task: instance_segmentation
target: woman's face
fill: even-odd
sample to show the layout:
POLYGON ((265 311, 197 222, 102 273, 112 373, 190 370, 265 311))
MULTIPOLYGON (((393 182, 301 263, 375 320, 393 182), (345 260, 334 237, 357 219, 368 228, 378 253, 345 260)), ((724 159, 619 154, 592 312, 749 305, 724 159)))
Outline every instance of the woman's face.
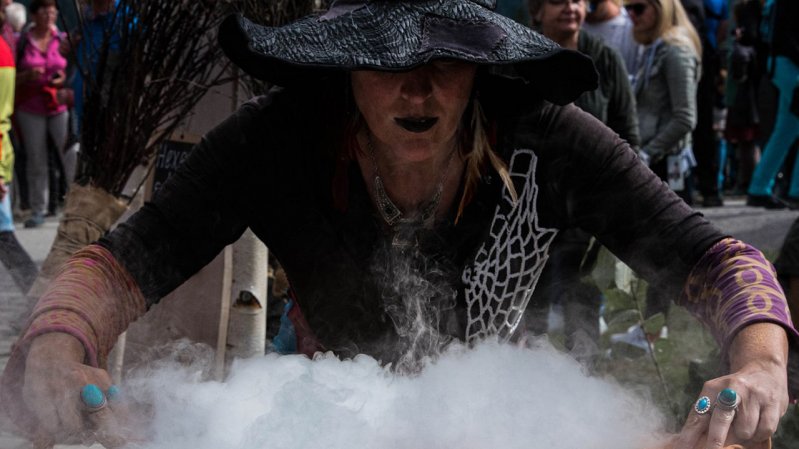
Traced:
POLYGON ((45 6, 38 9, 33 16, 33 21, 37 27, 52 27, 55 23, 57 19, 58 15, 58 9, 54 6, 45 6))
POLYGON ((650 34, 657 24, 657 9, 647 0, 631 0, 624 5, 633 23, 633 31, 636 36, 641 36, 650 34))
POLYGON ((542 5, 536 17, 536 19, 541 26, 543 34, 552 39, 557 41, 575 34, 579 31, 584 21, 586 13, 586 6, 584 0, 544 0, 542 5))
POLYGON ((437 60, 407 72, 394 72, 363 70, 353 72, 351 78, 354 99, 376 142, 380 143, 381 149, 387 149, 387 156, 397 162, 418 162, 427 160, 436 155, 438 151, 448 151, 461 123, 461 119, 471 97, 477 65, 452 60, 437 60))

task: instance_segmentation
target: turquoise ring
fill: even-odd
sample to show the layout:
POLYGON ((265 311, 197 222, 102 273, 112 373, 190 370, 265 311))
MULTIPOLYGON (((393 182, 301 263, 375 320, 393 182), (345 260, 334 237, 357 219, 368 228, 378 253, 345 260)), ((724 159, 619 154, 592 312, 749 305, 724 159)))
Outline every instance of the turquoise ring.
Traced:
POLYGON ((703 396, 698 399, 694 405, 694 409, 697 414, 702 415, 706 414, 710 411, 712 406, 710 400, 708 396, 703 396))
POLYGON ((104 408, 107 404, 106 396, 98 386, 94 384, 87 384, 82 388, 80 396, 85 407, 88 412, 95 412, 104 408))
POLYGON ((111 385, 108 389, 106 393, 106 395, 109 401, 114 401, 120 399, 121 393, 120 388, 115 385, 111 385))
POLYGON ((741 398, 736 391, 730 388, 724 388, 718 395, 716 403, 718 407, 722 408, 726 410, 735 410, 741 402, 741 398))

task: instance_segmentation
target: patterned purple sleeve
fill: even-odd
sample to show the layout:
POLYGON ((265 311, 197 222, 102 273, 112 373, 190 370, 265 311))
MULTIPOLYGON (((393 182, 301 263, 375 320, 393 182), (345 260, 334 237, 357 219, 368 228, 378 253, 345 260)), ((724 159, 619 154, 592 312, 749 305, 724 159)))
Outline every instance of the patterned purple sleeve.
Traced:
POLYGON ((739 240, 728 238, 720 241, 707 251, 690 273, 684 289, 678 303, 687 308, 709 328, 722 348, 722 354, 727 354, 726 350, 739 330, 748 325, 759 322, 770 322, 783 326, 794 344, 799 343, 799 336, 793 324, 785 295, 777 280, 774 268, 759 250, 739 240))

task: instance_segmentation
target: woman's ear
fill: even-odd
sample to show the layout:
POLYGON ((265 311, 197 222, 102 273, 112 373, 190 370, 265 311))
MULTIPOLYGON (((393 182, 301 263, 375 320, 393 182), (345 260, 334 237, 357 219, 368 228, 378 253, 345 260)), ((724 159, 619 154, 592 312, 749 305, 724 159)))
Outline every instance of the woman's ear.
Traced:
POLYGON ((542 14, 543 16, 542 9, 544 8, 539 8, 535 15, 534 15, 532 19, 533 23, 534 26, 538 26, 541 24, 542 20, 542 14))
POLYGON ((541 12, 542 6, 541 8, 540 0, 528 0, 528 12, 531 19, 531 23, 530 25, 534 28, 540 24, 541 20, 541 12))

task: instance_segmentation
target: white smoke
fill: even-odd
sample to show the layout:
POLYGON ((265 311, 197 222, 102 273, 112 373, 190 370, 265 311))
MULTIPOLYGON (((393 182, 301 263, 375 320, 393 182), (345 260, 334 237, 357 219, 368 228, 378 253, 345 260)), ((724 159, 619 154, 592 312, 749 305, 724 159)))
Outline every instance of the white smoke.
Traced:
POLYGON ((392 449, 444 448, 639 449, 657 447, 665 421, 651 404, 610 381, 585 376, 577 362, 545 345, 530 349, 487 342, 470 349, 455 345, 412 377, 381 367, 372 357, 362 356, 343 361, 329 354, 312 361, 302 356, 268 356, 235 362, 225 383, 201 381, 203 366, 162 366, 126 383, 127 394, 152 400, 153 426, 146 433, 152 441, 135 447, 150 449, 234 449, 367 448, 392 449))

